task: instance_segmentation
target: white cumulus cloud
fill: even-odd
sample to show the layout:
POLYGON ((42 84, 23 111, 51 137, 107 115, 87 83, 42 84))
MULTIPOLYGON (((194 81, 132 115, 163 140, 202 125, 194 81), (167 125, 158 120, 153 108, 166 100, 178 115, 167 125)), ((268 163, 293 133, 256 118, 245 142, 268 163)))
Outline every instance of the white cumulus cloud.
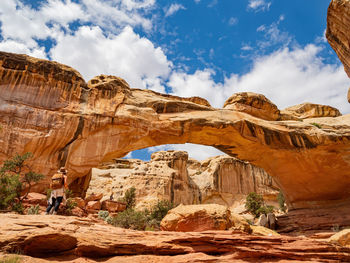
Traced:
POLYGON ((57 44, 50 52, 52 59, 71 66, 80 71, 86 80, 98 75, 104 73, 123 77, 133 88, 149 88, 162 92, 161 79, 168 77, 171 68, 171 64, 167 59, 160 47, 155 47, 151 41, 136 34, 131 27, 125 27, 119 35, 104 36, 102 29, 97 26, 93 27, 84 26, 79 28, 73 35, 62 35, 57 40, 57 44))
POLYGON ((197 160, 201 161, 213 156, 221 155, 226 154, 213 147, 207 146, 188 143, 185 144, 175 144, 163 145, 147 148, 147 151, 150 153, 161 151, 171 150, 184 151, 188 152, 189 157, 193 158, 197 160))
POLYGON ((187 97, 194 96, 200 96, 206 98, 214 107, 222 107, 226 99, 235 93, 249 91, 263 94, 278 106, 280 109, 305 102, 309 102, 330 105, 339 109, 343 113, 350 113, 346 96, 350 81, 346 75, 342 65, 324 63, 320 54, 321 48, 313 44, 310 44, 302 48, 296 48, 292 49, 286 48, 277 51, 271 54, 260 57, 255 60, 251 71, 243 75, 232 74, 222 83, 218 83, 214 81, 213 76, 215 72, 209 69, 203 70, 199 70, 192 74, 174 72, 171 76, 168 84, 172 89, 174 94, 187 97))

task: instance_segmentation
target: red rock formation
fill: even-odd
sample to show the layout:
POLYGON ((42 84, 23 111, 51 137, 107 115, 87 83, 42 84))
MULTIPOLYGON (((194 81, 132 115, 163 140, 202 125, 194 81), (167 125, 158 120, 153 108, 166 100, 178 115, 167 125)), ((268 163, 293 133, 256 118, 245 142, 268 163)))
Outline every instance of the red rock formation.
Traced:
MULTIPOLYGON (((344 69, 350 78, 350 36, 349 32, 350 22, 350 2, 347 0, 332 0, 330 4, 328 9, 327 26, 326 36, 329 43, 333 49, 334 49, 344 66, 344 69)), ((347 97, 350 103, 350 88, 347 97)))
MULTIPOLYGON (((61 255, 66 256, 58 259, 64 261, 71 257, 106 258, 107 262, 209 262, 288 262, 292 261, 327 262, 350 262, 350 248, 342 247, 334 244, 304 238, 280 236, 256 236, 237 231, 213 231, 180 233, 182 232, 164 232, 136 231, 123 229, 81 218, 57 216, 25 216, 9 214, 0 214, 0 253, 6 253, 16 251, 21 251, 23 255, 28 255, 35 258, 26 258, 26 262, 41 262, 37 257, 53 259, 61 255)), ((83 259, 83 262, 88 262, 88 259, 83 259)), ((74 262, 79 262, 77 258, 74 262)))
POLYGON ((271 200, 277 202, 278 189, 272 179, 263 169, 229 156, 225 155, 210 158, 201 162, 192 159, 188 159, 188 154, 183 151, 160 151, 152 154, 150 161, 143 161, 136 159, 115 159, 111 162, 101 165, 101 167, 92 169, 92 175, 89 187, 86 194, 99 193, 103 194, 103 200, 107 200, 112 196, 116 200, 123 197, 126 191, 132 187, 136 188, 136 209, 150 208, 157 203, 158 200, 167 200, 171 202, 175 205, 182 204, 186 205, 204 203, 209 204, 211 203, 231 206, 237 201, 245 200, 247 193, 256 192, 263 195, 265 200, 271 200))
POLYGON ((34 154, 32 165, 34 170, 47 175, 46 185, 57 168, 64 165, 69 169, 68 182, 73 190, 81 193, 88 187, 90 169, 103 162, 126 155, 130 151, 157 145, 186 142, 213 146, 228 154, 250 162, 264 169, 282 189, 291 208, 321 206, 325 204, 341 202, 348 198, 348 190, 350 186, 350 164, 349 157, 350 135, 350 115, 333 118, 312 118, 301 121, 267 121, 245 113, 227 109, 214 109, 199 99, 186 99, 145 90, 130 89, 123 79, 110 76, 99 76, 86 84, 79 74, 71 68, 52 62, 35 59, 27 56, 0 52, 0 123, 2 127, 0 141, 0 160, 4 160, 15 153, 30 152, 34 154))

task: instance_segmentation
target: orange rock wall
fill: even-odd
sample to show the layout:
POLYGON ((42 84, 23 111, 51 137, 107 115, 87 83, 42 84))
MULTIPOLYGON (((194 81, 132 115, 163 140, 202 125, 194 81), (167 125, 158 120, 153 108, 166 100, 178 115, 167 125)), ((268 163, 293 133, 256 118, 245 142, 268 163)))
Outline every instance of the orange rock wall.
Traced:
POLYGON ((286 195, 287 201, 291 208, 306 207, 342 202, 349 197, 350 181, 350 115, 335 117, 305 119, 304 121, 269 121, 232 109, 214 109, 202 99, 186 99, 145 90, 130 89, 123 79, 111 76, 98 76, 86 84, 76 71, 66 66, 25 56, 0 52, 0 123, 2 127, 0 139, 0 162, 17 153, 31 151, 34 155, 32 165, 35 170, 48 176, 45 184, 38 185, 38 190, 43 190, 52 174, 60 165, 65 165, 69 171, 68 182, 74 191, 83 192, 88 186, 91 168, 117 157, 121 157, 134 150, 163 144, 180 143, 192 143, 213 146, 228 154, 250 162, 262 168, 274 178, 276 182, 286 195), (318 123, 319 128, 311 123, 318 123))
MULTIPOLYGON (((350 36, 349 32, 350 24, 350 1, 346 0, 332 0, 330 4, 328 9, 327 26, 326 36, 329 43, 333 49, 334 49, 342 63, 347 74, 350 78, 350 36)), ((347 97, 350 103, 350 88, 347 97)))

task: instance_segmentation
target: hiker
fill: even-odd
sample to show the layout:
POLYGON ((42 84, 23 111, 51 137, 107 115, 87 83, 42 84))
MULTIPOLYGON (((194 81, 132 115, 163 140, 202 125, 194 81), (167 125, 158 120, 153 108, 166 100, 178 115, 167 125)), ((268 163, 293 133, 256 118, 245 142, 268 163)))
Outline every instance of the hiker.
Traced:
POLYGON ((46 215, 51 214, 56 215, 60 205, 65 198, 65 190, 67 187, 67 182, 66 184, 67 179, 66 175, 67 173, 66 169, 62 166, 58 171, 57 173, 52 176, 51 181, 50 187, 52 190, 47 209, 46 210, 46 215))

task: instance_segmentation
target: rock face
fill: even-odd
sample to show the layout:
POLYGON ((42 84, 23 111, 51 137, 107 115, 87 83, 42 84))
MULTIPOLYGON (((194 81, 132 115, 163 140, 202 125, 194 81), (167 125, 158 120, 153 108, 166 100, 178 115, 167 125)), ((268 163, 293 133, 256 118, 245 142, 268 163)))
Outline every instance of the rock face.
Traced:
POLYGON ((199 203, 200 193, 198 188, 192 181, 188 174, 187 168, 188 156, 187 152, 179 151, 160 151, 152 154, 150 162, 146 162, 139 160, 134 160, 116 159, 114 163, 100 167, 105 169, 93 169, 90 184, 86 194, 95 193, 99 193, 104 195, 103 200, 108 199, 112 196, 116 200, 124 196, 125 192, 132 187, 136 188, 136 209, 149 208, 160 200, 168 200, 176 205, 181 204, 192 204, 199 203))
POLYGON ((250 164, 228 156, 219 156, 211 158, 201 162, 192 159, 188 159, 188 153, 181 151, 162 151, 153 153, 149 162, 132 159, 115 159, 113 163, 104 164, 98 169, 93 168, 90 184, 86 194, 96 193, 103 194, 103 200, 109 199, 111 196, 116 200, 124 196, 126 190, 132 187, 136 187, 136 207, 141 208, 150 207, 159 200, 168 200, 176 205, 181 204, 187 205, 194 204, 219 204, 228 206, 232 206, 235 202, 243 199, 251 192, 256 192, 263 195, 266 201, 276 201, 276 197, 278 193, 277 186, 269 175, 262 169, 250 164))
POLYGON ((309 118, 328 117, 337 117, 341 116, 341 114, 338 109, 335 108, 330 106, 325 105, 321 105, 309 103, 305 103, 297 105, 285 109, 280 113, 284 115, 284 117, 288 116, 291 118, 289 119, 297 118, 301 120, 309 118))
POLYGON ((197 232, 209 230, 227 230, 232 227, 232 223, 230 219, 231 213, 228 209, 224 206, 213 204, 207 205, 190 205, 186 206, 180 205, 175 208, 171 209, 161 222, 161 230, 170 231, 186 232, 195 231, 197 232))
POLYGON ((302 121, 267 121, 237 110, 213 109, 205 100, 197 98, 188 99, 156 93, 149 90, 130 89, 126 82, 116 77, 102 75, 93 79, 87 84, 75 70, 57 63, 35 59, 27 56, 0 52, 0 124, 2 128, 0 140, 0 162, 16 153, 31 152, 35 155, 31 164, 34 170, 47 175, 47 180, 37 186, 37 190, 43 189, 48 185, 51 175, 61 166, 66 166, 68 170, 68 183, 75 192, 83 194, 88 187, 91 176, 91 168, 96 167, 101 163, 123 156, 134 150, 163 144, 180 143, 193 143, 213 146, 227 154, 249 162, 262 168, 273 177, 286 196, 286 201, 290 208, 310 207, 342 202, 348 198, 348 190, 350 186, 350 115, 335 117, 312 118, 302 121), (310 123, 319 123, 318 128, 310 123))
POLYGON ((276 105, 274 104, 263 95, 249 92, 243 92, 241 93, 237 93, 231 96, 224 104, 224 109, 229 109, 247 113, 253 116, 266 120, 270 120, 272 121, 280 119, 280 112, 276 105))
POLYGON ((189 174, 195 185, 197 185, 200 191, 200 202, 203 204, 211 204, 209 203, 219 204, 231 207, 237 201, 244 200, 249 193, 254 192, 262 195, 265 201, 270 201, 275 202, 278 194, 278 187, 272 178, 262 169, 243 161, 236 159, 236 158, 222 155, 210 158, 201 162, 192 159, 189 161, 188 168, 189 174))
MULTIPOLYGON (((184 233, 180 232, 143 232, 123 229, 81 218, 56 216, 29 216, 5 214, 0 214, 0 253, 7 253, 15 251, 21 251, 23 255, 34 257, 48 258, 61 255, 60 262, 77 257, 86 257, 81 261, 87 263, 89 259, 106 258, 107 262, 210 262, 287 262, 291 261, 330 262, 350 262, 350 249, 329 243, 303 238, 280 236, 256 236, 237 231, 213 231, 184 233)), ((43 259, 26 258, 25 262, 47 262, 43 259)), ((79 262, 77 258, 74 262, 79 262)))
MULTIPOLYGON (((350 21, 350 0, 332 0, 330 4, 328 9, 327 26, 326 36, 329 43, 333 49, 334 49, 344 66, 345 71, 350 78, 350 37, 349 33, 350 21)), ((347 97, 350 103, 350 88, 347 97)))
POLYGON ((321 208, 311 209, 301 209, 290 211, 286 214, 278 216, 278 232, 280 233, 293 235, 302 233, 305 235, 311 235, 315 233, 321 233, 338 231, 340 229, 350 226, 350 207, 345 205, 340 205, 338 206, 321 208))

